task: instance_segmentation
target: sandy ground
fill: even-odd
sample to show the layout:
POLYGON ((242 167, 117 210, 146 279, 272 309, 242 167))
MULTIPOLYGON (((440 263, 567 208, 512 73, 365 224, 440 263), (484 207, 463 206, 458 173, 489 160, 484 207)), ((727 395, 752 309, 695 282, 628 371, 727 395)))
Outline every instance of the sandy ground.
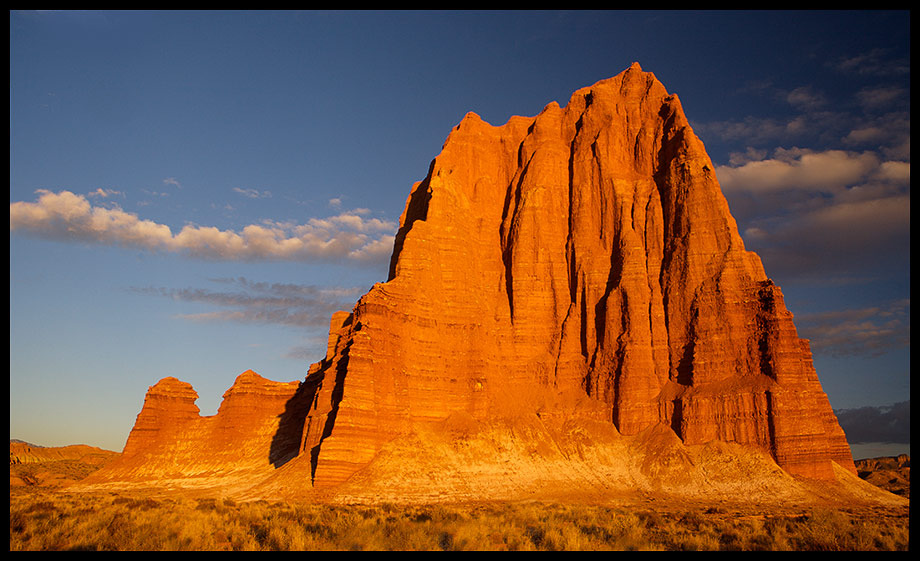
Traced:
MULTIPOLYGON (((659 427, 630 438, 592 425, 588 421, 549 423, 532 418, 481 426, 453 418, 446 425, 416 429, 410 437, 389 443, 372 464, 335 489, 315 489, 310 485, 308 458, 297 458, 266 476, 250 473, 205 474, 193 479, 96 483, 89 485, 51 476, 46 479, 66 492, 113 492, 150 495, 182 494, 186 496, 232 498, 236 500, 300 500, 346 504, 397 504, 535 502, 611 505, 668 511, 693 511, 758 516, 768 513, 794 515, 819 506, 842 510, 875 511, 880 515, 909 516, 909 497, 893 494, 837 466, 835 481, 816 481, 792 477, 777 466, 767 454, 735 445, 716 442, 699 446, 685 446, 671 431, 659 427)), ((20 466, 11 466, 11 488, 20 466)), ((872 482, 871 471, 862 474, 872 482)))

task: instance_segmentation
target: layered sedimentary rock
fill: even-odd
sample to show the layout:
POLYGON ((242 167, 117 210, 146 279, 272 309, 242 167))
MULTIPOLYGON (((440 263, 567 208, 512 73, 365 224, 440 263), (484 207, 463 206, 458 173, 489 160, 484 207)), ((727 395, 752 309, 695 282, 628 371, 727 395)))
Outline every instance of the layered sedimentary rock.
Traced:
POLYGON ((382 445, 414 425, 437 422, 457 411, 481 420, 524 413, 550 414, 565 409, 575 396, 589 396, 599 406, 590 409, 628 436, 660 423, 669 426, 688 445, 720 440, 766 449, 790 474, 833 478, 832 460, 854 471, 849 448, 816 375, 807 341, 799 338, 779 288, 766 276, 758 256, 746 251, 703 146, 690 127, 677 97, 636 64, 619 75, 575 92, 564 109, 553 102, 534 118, 514 117, 502 126, 491 126, 470 112, 451 133, 424 180, 413 187, 400 222, 387 283, 376 284, 349 313, 333 317, 328 356, 313 367, 306 383, 312 387, 314 407, 306 419, 302 452, 311 454, 315 486, 339 484, 373 459, 382 445))
POLYGON ((118 457, 120 453, 86 445, 71 445, 59 447, 49 447, 39 446, 24 442, 10 440, 10 465, 39 464, 60 461, 78 461, 90 465, 102 465, 114 458, 118 457))
POLYGON ((23 486, 56 487, 70 484, 114 461, 119 457, 120 453, 86 445, 71 445, 59 447, 43 447, 20 441, 10 440, 10 487, 23 486))
MULTIPOLYGON (((642 474, 670 472, 655 466, 679 438, 686 445, 730 443, 768 454, 789 474, 820 478, 835 478, 833 462, 855 474, 848 445, 817 378, 807 340, 799 338, 779 288, 766 275, 758 256, 746 251, 703 146, 690 127, 677 97, 636 63, 621 74, 575 92, 564 108, 552 102, 536 117, 513 117, 504 125, 492 126, 471 112, 451 132, 424 179, 413 186, 400 220, 387 281, 374 286, 352 309, 332 316, 326 357, 312 365, 303 383, 277 384, 248 371, 239 377, 214 417, 200 417, 191 386, 170 377, 151 387, 116 471, 106 468, 106 477, 202 477, 246 474, 252 481, 272 477, 276 488, 330 488, 349 480, 384 452, 390 458, 420 434, 456 425, 514 427, 515 451, 525 450, 526 461, 561 469, 570 454, 584 475, 592 430, 604 442, 611 433, 669 445, 642 457, 642 474), (536 434, 539 446, 519 443, 536 434)), ((605 452, 607 471, 619 463, 605 452)), ((394 473, 389 464, 376 467, 376 473, 394 473)))
POLYGON ((256 479, 263 478, 298 454, 303 419, 309 404, 298 399, 300 382, 281 383, 268 380, 250 370, 239 375, 231 388, 226 391, 217 414, 202 417, 195 402, 199 396, 192 386, 173 377, 164 378, 148 389, 143 407, 128 438, 121 458, 96 475, 101 479, 129 479, 134 480, 170 478, 209 477, 232 474, 256 479))

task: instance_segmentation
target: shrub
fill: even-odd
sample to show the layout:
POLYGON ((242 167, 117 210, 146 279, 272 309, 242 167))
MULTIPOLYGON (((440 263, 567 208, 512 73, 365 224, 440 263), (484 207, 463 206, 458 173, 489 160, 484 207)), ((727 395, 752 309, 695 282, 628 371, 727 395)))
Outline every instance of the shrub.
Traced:
POLYGON ((635 510, 600 506, 517 503, 472 506, 468 505, 336 505, 164 497, 159 498, 112 495, 72 495, 44 491, 33 495, 10 491, 10 550, 230 551, 317 550, 737 550, 907 550, 909 546, 909 516, 860 514, 818 509, 803 516, 734 516, 723 508, 686 512, 635 510))

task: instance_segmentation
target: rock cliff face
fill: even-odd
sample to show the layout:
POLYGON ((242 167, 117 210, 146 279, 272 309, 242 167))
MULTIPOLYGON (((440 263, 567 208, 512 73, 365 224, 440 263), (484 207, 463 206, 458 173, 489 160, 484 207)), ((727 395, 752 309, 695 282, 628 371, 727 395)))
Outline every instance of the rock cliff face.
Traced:
POLYGON ((413 187, 400 223, 387 282, 376 285, 350 313, 333 317, 328 357, 313 367, 308 382, 318 387, 303 446, 313 454, 315 485, 339 484, 372 459, 383 444, 413 424, 436 422, 459 410, 481 419, 527 412, 552 415, 578 395, 587 395, 599 405, 591 410, 629 436, 660 422, 671 427, 685 443, 734 442, 765 449, 791 474, 832 478, 831 460, 854 470, 849 448, 817 378, 807 341, 799 339, 780 290, 765 274, 758 256, 745 250, 702 143, 691 130, 677 97, 636 63, 620 75, 575 92, 564 109, 552 102, 535 118, 514 117, 502 126, 491 126, 471 112, 453 129, 425 179, 413 187))
POLYGON ((195 402, 199 397, 191 385, 172 377, 164 378, 148 390, 143 407, 130 434, 121 457, 106 469, 90 478, 119 479, 137 481, 168 478, 211 478, 229 475, 256 482, 298 454, 302 423, 308 404, 297 400, 299 382, 280 383, 268 380, 250 370, 238 376, 232 387, 224 393, 217 415, 201 416, 195 402))
POLYGON ((502 126, 491 126, 471 112, 452 131, 423 181, 413 186, 400 221, 387 282, 377 284, 349 311, 332 316, 327 355, 312 367, 303 383, 277 384, 245 372, 229 390, 217 416, 200 418, 191 386, 169 378, 152 387, 124 451, 122 469, 140 477, 164 458, 188 458, 174 465, 176 476, 248 470, 255 476, 281 466, 315 488, 334 488, 370 464, 387 445, 421 427, 434 430, 453 418, 484 424, 524 418, 546 423, 576 417, 628 437, 648 430, 673 432, 687 445, 724 442, 768 453, 788 474, 833 479, 833 462, 856 474, 849 448, 816 375, 807 341, 799 338, 779 288, 766 276, 758 256, 746 251, 703 146, 690 128, 678 98, 636 63, 621 74, 575 92, 564 108, 553 102, 534 118, 514 117, 502 126))

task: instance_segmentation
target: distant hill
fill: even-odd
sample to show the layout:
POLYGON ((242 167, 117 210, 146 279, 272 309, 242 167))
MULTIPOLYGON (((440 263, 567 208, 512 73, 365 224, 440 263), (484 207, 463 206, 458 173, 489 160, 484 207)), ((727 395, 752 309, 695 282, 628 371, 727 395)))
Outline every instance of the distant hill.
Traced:
POLYGON ((868 482, 890 492, 909 499, 910 479, 910 456, 903 454, 893 457, 885 457, 859 460, 855 462, 859 476, 868 482))
POLYGON ((60 447, 45 447, 18 440, 10 439, 10 486, 28 486, 57 487, 81 480, 91 473, 106 465, 120 455, 120 453, 86 445, 72 445, 60 447))

